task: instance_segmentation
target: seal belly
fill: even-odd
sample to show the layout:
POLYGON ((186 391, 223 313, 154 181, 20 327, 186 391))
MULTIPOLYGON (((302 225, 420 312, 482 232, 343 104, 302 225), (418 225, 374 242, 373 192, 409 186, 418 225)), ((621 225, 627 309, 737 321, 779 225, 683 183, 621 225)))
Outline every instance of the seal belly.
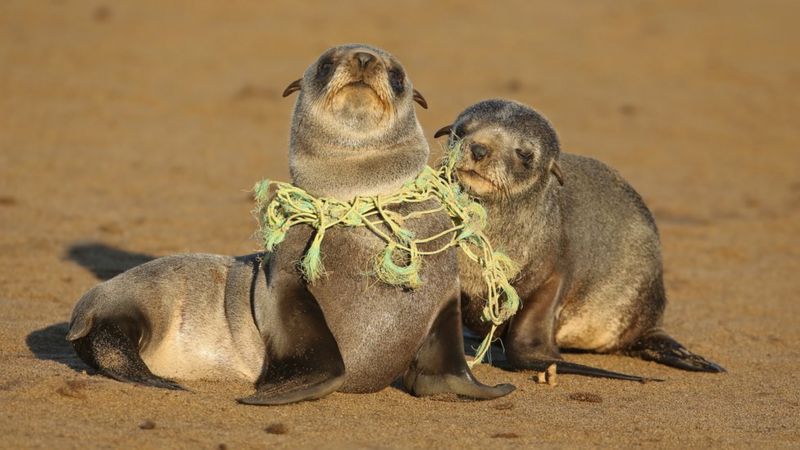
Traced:
POLYGON ((208 283, 185 283, 171 299, 170 319, 160 338, 151 342, 142 342, 141 357, 156 375, 179 379, 217 379, 240 378, 255 381, 260 373, 264 358, 264 346, 250 312, 250 287, 259 272, 253 269, 259 260, 253 255, 234 259, 226 257, 225 265, 201 255, 190 268, 194 273, 194 277, 208 279, 208 283))
POLYGON ((177 324, 158 345, 151 349, 142 351, 142 358, 154 374, 168 378, 191 380, 203 379, 213 380, 240 378, 255 382, 261 368, 249 366, 239 356, 231 335, 222 334, 228 329, 219 327, 219 323, 205 325, 201 330, 185 324, 177 324))

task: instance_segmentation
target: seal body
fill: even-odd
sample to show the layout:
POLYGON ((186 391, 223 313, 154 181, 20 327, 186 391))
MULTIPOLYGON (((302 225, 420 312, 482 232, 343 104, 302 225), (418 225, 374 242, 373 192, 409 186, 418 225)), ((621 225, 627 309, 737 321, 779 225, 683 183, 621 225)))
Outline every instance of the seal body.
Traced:
MULTIPOLYGON (((486 232, 495 247, 505 252, 521 266, 521 272, 513 284, 522 298, 523 307, 504 329, 503 338, 509 361, 514 367, 541 370, 555 360, 561 372, 637 380, 641 378, 568 363, 561 359, 559 347, 605 353, 621 352, 688 370, 721 371, 721 367, 690 352, 660 329, 666 303, 659 238, 655 221, 639 195, 617 172, 597 160, 561 152, 555 131, 545 118, 526 105, 504 100, 487 100, 467 108, 446 131, 451 131, 451 144, 459 138, 463 155, 457 167, 460 181, 487 209, 490 219, 486 232)), ((480 332, 488 326, 479 319, 486 292, 479 271, 468 264, 461 264, 459 269, 464 295, 464 321, 469 328, 480 332)))
MULTIPOLYGON (((85 362, 102 373, 119 380, 166 388, 181 388, 173 379, 242 377, 255 382, 256 393, 239 401, 246 404, 273 405, 319 398, 334 391, 371 392, 385 388, 401 375, 408 390, 415 395, 452 394, 478 399, 496 398, 514 390, 512 385, 486 386, 475 380, 464 359, 456 254, 453 249, 429 257, 420 271, 422 287, 413 290, 383 284, 369 272, 385 243, 368 229, 330 229, 320 247, 328 276, 311 284, 304 279, 297 266, 313 238, 314 230, 306 226, 291 227, 275 253, 234 258, 214 255, 183 255, 158 259, 124 273, 92 289, 76 305, 67 337, 85 362)), ((293 115, 290 148, 290 170, 296 185, 315 195, 344 199, 389 193, 417 175, 427 162, 428 148, 413 109, 413 100, 425 106, 424 98, 414 90, 401 64, 385 51, 364 45, 346 45, 327 50, 284 94, 300 91, 293 115)), ((444 212, 410 220, 407 227, 421 236, 431 236, 452 226, 444 212)), ((430 202, 399 205, 396 212, 402 214, 436 208, 430 202)), ((437 248, 442 242, 434 241, 420 249, 437 248)))
POLYGON ((121 381, 171 389, 183 389, 173 379, 199 379, 222 380, 236 378, 257 382, 263 378, 267 368, 288 361, 302 360, 305 368, 290 366, 270 379, 283 389, 275 389, 271 404, 280 404, 321 397, 342 384, 344 368, 336 344, 317 305, 298 299, 274 296, 274 286, 269 279, 268 255, 256 254, 238 257, 198 254, 189 254, 160 258, 136 267, 94 287, 81 298, 74 309, 67 337, 82 360, 102 374, 121 381), (302 381, 287 386, 288 381, 300 377, 302 381), (297 386, 304 383, 301 395, 297 386))
MULTIPOLYGON (((428 257, 420 271, 422 286, 414 290, 382 283, 371 272, 375 260, 387 243, 369 229, 332 228, 322 241, 321 254, 329 273, 322 279, 307 283, 296 266, 311 243, 314 232, 311 228, 292 227, 274 253, 269 272, 275 298, 282 304, 285 298, 316 305, 322 310, 344 365, 340 389, 351 392, 369 392, 385 388, 401 375, 407 389, 416 395, 447 393, 481 399, 502 396, 514 390, 512 385, 485 386, 476 381, 464 361, 456 255, 453 249, 428 257)), ((293 115, 289 157, 293 183, 311 194, 348 201, 360 196, 390 194, 423 170, 430 152, 413 108, 414 100, 425 107, 425 100, 412 86, 400 62, 383 50, 360 44, 339 46, 326 52, 305 71, 303 78, 291 84, 285 94, 300 90, 293 115)), ((415 218, 405 225, 417 236, 431 236, 452 226, 444 211, 415 218)), ((255 394, 244 401, 257 404, 273 402, 275 388, 270 380, 285 370, 283 361, 271 362, 255 394)), ((403 215, 436 207, 432 202, 400 205, 396 212, 403 215)), ((303 372, 303 362, 292 361, 292 371, 303 372)), ((441 247, 441 238, 425 247, 441 247)))
POLYGON ((202 254, 188 254, 163 257, 138 266, 96 286, 82 297, 73 311, 68 339, 74 343, 80 356, 95 369, 108 369, 118 378, 156 385, 170 384, 157 378, 204 379, 240 378, 255 381, 261 372, 265 356, 264 345, 251 311, 252 305, 267 302, 265 278, 261 265, 265 254, 256 254, 239 257, 202 254), (135 344, 135 348, 126 348, 129 343, 135 344), (135 365, 144 364, 144 368, 135 365))
MULTIPOLYGON (((350 229, 333 228, 326 233, 321 249, 327 273, 318 280, 305 285, 309 293, 320 306, 341 353, 346 370, 344 383, 341 390, 349 392, 370 392, 382 389, 404 374, 416 357, 416 349, 420 348, 434 328, 435 319, 448 307, 452 308, 459 303, 459 286, 457 276, 457 259, 454 249, 426 257, 420 272, 421 286, 412 290, 378 281, 374 273, 374 260, 385 247, 385 242, 366 228, 350 229)), ((299 260, 313 236, 313 229, 305 228, 290 231, 286 239, 275 252, 273 271, 285 270, 291 276, 298 277, 295 261, 299 260)), ((451 227, 450 219, 445 215, 438 215, 410 221, 405 224, 416 236, 431 236, 451 227)), ((417 205, 405 205, 393 211, 405 215, 414 211, 436 208, 435 200, 417 205)), ((420 246, 421 251, 431 250, 443 246, 446 237, 420 246)), ((457 338, 459 331, 454 328, 450 332, 457 338)))

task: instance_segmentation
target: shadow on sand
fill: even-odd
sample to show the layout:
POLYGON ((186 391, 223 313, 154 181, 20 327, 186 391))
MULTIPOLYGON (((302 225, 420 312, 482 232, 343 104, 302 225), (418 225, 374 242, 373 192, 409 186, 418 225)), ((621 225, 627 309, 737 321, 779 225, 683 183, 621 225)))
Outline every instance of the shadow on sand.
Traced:
POLYGON ((26 343, 28 347, 37 359, 54 361, 64 365, 76 371, 90 370, 89 367, 82 362, 74 351, 70 343, 66 340, 66 336, 69 326, 68 322, 60 322, 32 332, 26 338, 26 343))
POLYGON ((96 242, 74 244, 68 247, 65 256, 66 259, 76 262, 90 271, 100 280, 107 280, 125 271, 154 259, 156 257, 151 255, 131 252, 112 247, 102 243, 96 242))
MULTIPOLYGON (((156 258, 152 255, 130 252, 112 247, 102 243, 94 242, 70 244, 65 253, 65 258, 77 263, 93 273, 100 280, 107 280, 125 271, 156 258)), ((66 337, 69 327, 68 322, 59 322, 34 331, 26 336, 26 345, 38 360, 51 360, 62 364, 76 371, 91 370, 78 357, 66 337)))

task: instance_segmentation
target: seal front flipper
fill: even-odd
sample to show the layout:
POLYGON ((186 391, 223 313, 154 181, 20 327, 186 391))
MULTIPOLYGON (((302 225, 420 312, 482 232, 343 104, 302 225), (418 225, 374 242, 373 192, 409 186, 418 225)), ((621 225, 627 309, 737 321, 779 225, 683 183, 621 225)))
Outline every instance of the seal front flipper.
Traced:
POLYGON ((277 405, 317 399, 335 391, 344 383, 345 367, 339 348, 316 301, 297 274, 279 271, 271 282, 274 287, 268 295, 274 298, 262 301, 263 310, 256 311, 259 321, 267 351, 264 370, 256 383, 256 394, 237 400, 241 403, 255 405, 277 405))
POLYGON ((173 381, 158 376, 152 373, 141 358, 137 344, 140 339, 141 330, 140 325, 142 321, 131 318, 116 318, 111 320, 107 319, 92 323, 89 328, 77 326, 73 323, 73 328, 67 336, 76 352, 85 363, 102 374, 119 381, 133 383, 147 386, 177 390, 187 390, 173 381))
POLYGON ((659 380, 609 371, 562 360, 554 336, 553 328, 554 324, 553 313, 555 306, 559 303, 562 290, 563 277, 559 274, 555 274, 526 298, 525 307, 512 318, 505 338, 506 354, 509 362, 514 369, 544 372, 551 364, 555 364, 559 373, 642 382, 659 380))
POLYGON ((660 363, 677 368, 689 371, 697 371, 717 373, 726 372, 723 367, 691 352, 664 332, 659 330, 654 331, 640 338, 622 352, 626 355, 660 363))
POLYGON ((550 365, 556 364, 558 374, 568 374, 592 377, 615 379, 640 382, 663 381, 662 379, 653 378, 649 378, 621 373, 570 362, 558 359, 544 359, 530 358, 515 364, 514 368, 518 370, 533 370, 539 372, 545 372, 550 365))
POLYGON ((236 400, 241 403, 252 405, 280 405, 318 399, 337 390, 344 383, 344 372, 338 376, 318 371, 304 374, 298 373, 303 368, 294 365, 288 361, 282 361, 278 364, 273 364, 274 370, 267 370, 263 382, 258 382, 256 394, 236 400), (282 377, 276 375, 283 371, 286 376, 282 377))
POLYGON ((508 394, 516 388, 510 384, 502 384, 494 386, 488 386, 477 381, 467 365, 464 356, 461 322, 460 302, 456 298, 446 305, 437 318, 426 340, 418 352, 415 359, 404 375, 404 387, 415 396, 424 396, 450 393, 469 398, 481 400, 497 398, 508 394))
POLYGON ((511 321, 505 340, 506 355, 511 368, 515 370, 531 370, 543 372, 552 364, 556 364, 558 373, 641 382, 654 381, 664 381, 659 379, 651 379, 639 376, 620 373, 570 362, 563 360, 552 338, 552 333, 547 325, 540 319, 543 315, 538 313, 535 302, 531 302, 527 307, 522 309, 511 321))

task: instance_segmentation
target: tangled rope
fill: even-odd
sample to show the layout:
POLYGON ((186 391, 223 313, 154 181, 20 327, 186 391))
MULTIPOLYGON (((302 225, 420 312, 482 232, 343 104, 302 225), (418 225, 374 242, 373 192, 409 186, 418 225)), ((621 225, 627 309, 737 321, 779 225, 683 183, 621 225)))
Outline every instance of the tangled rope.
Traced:
POLYGON ((504 254, 494 250, 483 232, 488 218, 485 209, 460 189, 453 169, 461 156, 460 142, 456 142, 448 151, 439 171, 426 166, 416 178, 405 183, 400 190, 391 195, 359 196, 348 202, 330 198, 315 197, 290 183, 262 180, 254 186, 256 205, 255 213, 260 225, 259 233, 266 251, 271 252, 282 242, 291 227, 300 224, 309 225, 316 230, 311 244, 300 262, 300 268, 307 281, 312 283, 325 274, 320 247, 327 230, 334 227, 366 227, 386 242, 386 246, 375 258, 374 265, 375 275, 385 283, 414 289, 421 285, 420 273, 424 256, 440 253, 452 247, 458 247, 473 261, 479 264, 488 289, 483 319, 492 324, 490 331, 480 345, 470 366, 480 363, 489 349, 497 327, 516 313, 520 306, 519 296, 509 282, 516 274, 519 268, 504 254), (417 239, 413 232, 403 226, 406 221, 445 210, 454 226, 432 236, 417 239), (438 200, 440 207, 402 215, 387 208, 393 205, 425 202, 432 199, 438 200), (449 241, 438 249, 423 251, 418 246, 449 236, 449 241), (276 186, 275 194, 270 196, 270 186, 276 186))

